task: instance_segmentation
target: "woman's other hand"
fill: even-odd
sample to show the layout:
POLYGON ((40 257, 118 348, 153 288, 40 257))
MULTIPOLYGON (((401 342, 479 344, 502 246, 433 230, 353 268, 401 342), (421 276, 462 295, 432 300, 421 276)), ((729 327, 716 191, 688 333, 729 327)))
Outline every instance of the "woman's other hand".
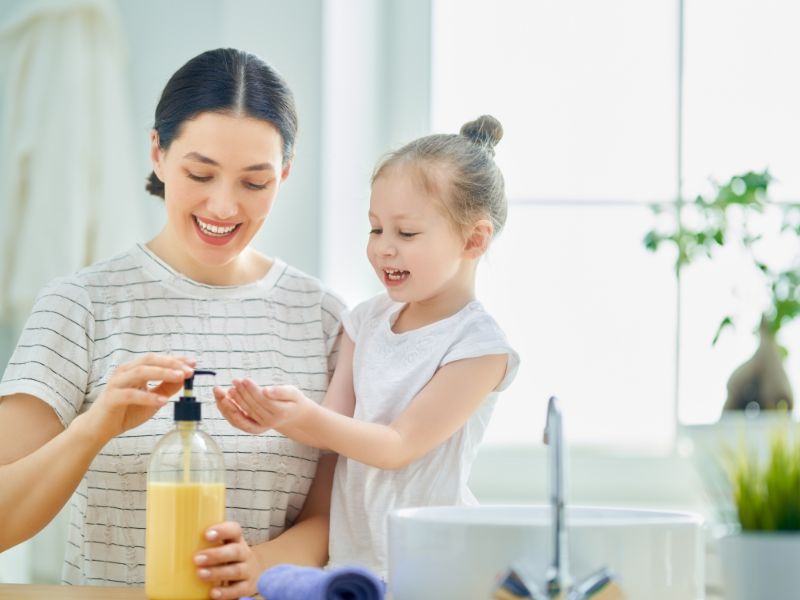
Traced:
POLYGON ((241 526, 236 522, 230 521, 215 525, 206 530, 205 536, 208 541, 219 541, 222 545, 202 550, 195 554, 194 559, 199 579, 213 584, 209 595, 216 600, 232 600, 257 593, 256 584, 263 570, 253 550, 243 538, 241 526))
POLYGON ((195 363, 194 359, 162 355, 148 354, 140 358, 119 366, 112 375, 103 391, 85 415, 96 432, 105 439, 110 439, 147 421, 177 392, 183 387, 184 380, 192 374, 195 363), (160 382, 154 387, 149 387, 148 382, 160 382))

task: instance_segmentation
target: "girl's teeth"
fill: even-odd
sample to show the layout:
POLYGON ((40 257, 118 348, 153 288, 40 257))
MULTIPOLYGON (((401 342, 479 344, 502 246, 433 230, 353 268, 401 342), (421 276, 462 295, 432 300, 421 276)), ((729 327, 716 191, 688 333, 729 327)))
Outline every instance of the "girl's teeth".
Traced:
POLYGON ((410 273, 407 271, 394 270, 396 271, 386 271, 386 274, 389 279, 395 281, 402 279, 410 273))

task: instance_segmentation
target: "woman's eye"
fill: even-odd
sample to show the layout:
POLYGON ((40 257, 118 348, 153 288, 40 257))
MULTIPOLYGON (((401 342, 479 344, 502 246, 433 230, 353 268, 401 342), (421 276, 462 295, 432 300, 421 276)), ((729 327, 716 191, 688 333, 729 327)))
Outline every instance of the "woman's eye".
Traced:
POLYGON ((401 237, 410 238, 411 238, 417 235, 417 233, 415 232, 406 232, 400 231, 399 234, 401 237))
POLYGON ((210 181, 212 177, 210 176, 204 176, 196 175, 190 172, 187 172, 187 176, 191 179, 195 181, 201 182, 205 182, 210 181))
POLYGON ((382 233, 382 229, 378 228, 372 228, 369 233, 372 235, 377 235, 382 233))
POLYGON ((244 186, 249 189, 258 191, 259 190, 264 190, 269 185, 269 181, 263 184, 259 184, 250 182, 244 182, 244 186))

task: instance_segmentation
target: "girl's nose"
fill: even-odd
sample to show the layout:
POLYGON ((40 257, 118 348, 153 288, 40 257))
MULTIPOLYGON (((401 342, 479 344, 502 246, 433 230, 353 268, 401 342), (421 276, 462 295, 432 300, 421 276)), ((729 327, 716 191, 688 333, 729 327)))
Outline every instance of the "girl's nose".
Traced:
POLYGON ((396 246, 392 243, 387 241, 382 244, 380 250, 381 254, 385 256, 392 256, 396 254, 396 246))

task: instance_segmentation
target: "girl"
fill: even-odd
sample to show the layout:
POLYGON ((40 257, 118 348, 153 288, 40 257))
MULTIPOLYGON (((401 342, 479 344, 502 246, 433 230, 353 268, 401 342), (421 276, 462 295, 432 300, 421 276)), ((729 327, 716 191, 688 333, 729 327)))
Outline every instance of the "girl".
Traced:
POLYGON ((335 374, 321 407, 293 386, 257 387, 253 381, 235 379, 231 390, 214 389, 220 410, 236 427, 254 433, 273 428, 298 441, 338 453, 331 508, 330 565, 358 563, 386 576, 387 514, 394 509, 413 506, 467 504, 476 502, 466 485, 470 468, 499 392, 513 380, 519 359, 494 320, 475 297, 476 266, 494 236, 503 226, 507 213, 502 174, 494 162, 494 146, 503 135, 499 122, 488 115, 462 126, 460 135, 432 135, 412 142, 385 158, 373 175, 369 216, 371 231, 366 253, 386 292, 361 304, 343 317, 345 332, 335 374))

